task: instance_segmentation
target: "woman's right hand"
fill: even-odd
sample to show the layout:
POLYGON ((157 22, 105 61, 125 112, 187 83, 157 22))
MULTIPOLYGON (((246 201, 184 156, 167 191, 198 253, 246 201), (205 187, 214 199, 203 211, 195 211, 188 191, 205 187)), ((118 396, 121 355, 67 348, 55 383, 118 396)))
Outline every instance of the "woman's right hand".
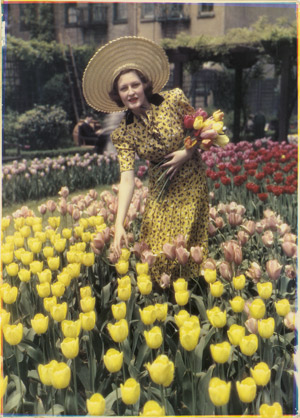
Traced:
POLYGON ((121 225, 115 225, 114 242, 114 251, 115 255, 119 258, 121 255, 122 244, 125 243, 126 247, 128 247, 128 240, 126 232, 123 226, 121 225))

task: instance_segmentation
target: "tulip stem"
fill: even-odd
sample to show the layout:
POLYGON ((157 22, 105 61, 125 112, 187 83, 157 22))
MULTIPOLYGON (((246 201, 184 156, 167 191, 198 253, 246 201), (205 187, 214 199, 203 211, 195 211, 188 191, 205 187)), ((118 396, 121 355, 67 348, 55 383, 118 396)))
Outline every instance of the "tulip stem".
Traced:
POLYGON ((90 372, 90 377, 91 389, 94 394, 95 390, 94 385, 95 383, 94 370, 94 364, 92 356, 93 349, 92 344, 92 338, 90 334, 89 336, 89 351, 88 349, 89 354, 90 372))
POLYGON ((23 392, 21 376, 20 372, 20 368, 18 358, 17 346, 15 345, 14 347, 15 355, 17 366, 18 375, 19 379, 20 386, 21 400, 21 410, 23 414, 24 412, 24 405, 23 392))
POLYGON ((54 404, 55 400, 54 389, 52 385, 51 388, 51 392, 50 396, 51 400, 51 406, 52 414, 54 417, 54 404))
POLYGON ((78 403, 77 386, 76 369, 76 363, 74 358, 73 360, 73 372, 74 386, 75 402, 75 410, 77 416, 78 414, 78 403))
POLYGON ((161 397, 165 410, 166 417, 168 415, 167 408, 166 398, 165 395, 163 385, 160 385, 161 397))
POLYGON ((117 415, 120 416, 119 406, 119 402, 118 393, 117 384, 115 388, 116 393, 116 397, 117 409, 117 415))

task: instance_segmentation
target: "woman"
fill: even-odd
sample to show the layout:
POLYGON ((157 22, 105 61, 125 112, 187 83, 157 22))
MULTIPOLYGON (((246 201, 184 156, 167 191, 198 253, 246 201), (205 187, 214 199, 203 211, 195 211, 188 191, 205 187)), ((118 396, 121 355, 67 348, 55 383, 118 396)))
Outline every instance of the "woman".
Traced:
MULTIPOLYGON (((184 133, 183 116, 195 112, 180 89, 161 92, 169 77, 169 63, 163 49, 153 42, 140 37, 124 37, 111 42, 98 50, 87 66, 83 79, 83 91, 89 105, 100 111, 114 112, 126 109, 126 113, 118 128, 112 133, 112 140, 117 150, 120 165, 121 177, 118 201, 118 209, 115 226, 114 246, 116 254, 120 256, 123 239, 128 247, 126 232, 123 225, 134 191, 134 172, 135 152, 141 158, 149 160, 149 191, 142 223, 140 239, 148 244, 153 253, 158 256, 151 272, 153 279, 159 281, 161 273, 170 273, 173 280, 179 277, 179 267, 177 262, 168 260, 162 253, 164 243, 170 243, 181 233, 186 239, 187 249, 195 245, 203 246, 205 255, 207 250, 208 196, 205 174, 200 155, 196 148, 187 149, 183 148, 184 133), (167 169, 172 179, 169 187, 162 199, 158 199, 157 181, 163 169, 167 169), (163 168, 156 164, 165 159, 163 168)), ((183 272, 186 278, 199 276, 200 267, 190 259, 183 272)))

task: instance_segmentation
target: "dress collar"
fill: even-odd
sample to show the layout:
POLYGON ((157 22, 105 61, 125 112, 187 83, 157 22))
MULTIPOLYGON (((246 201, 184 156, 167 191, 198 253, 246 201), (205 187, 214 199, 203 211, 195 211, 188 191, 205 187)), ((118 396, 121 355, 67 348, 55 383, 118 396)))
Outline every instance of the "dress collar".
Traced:
MULTIPOLYGON (((156 106, 160 106, 163 101, 165 100, 164 97, 159 94, 153 94, 150 100, 149 99, 149 103, 154 105, 156 106)), ((127 110, 125 114, 125 117, 126 125, 129 125, 133 123, 134 121, 134 115, 132 111, 131 110, 127 110)))

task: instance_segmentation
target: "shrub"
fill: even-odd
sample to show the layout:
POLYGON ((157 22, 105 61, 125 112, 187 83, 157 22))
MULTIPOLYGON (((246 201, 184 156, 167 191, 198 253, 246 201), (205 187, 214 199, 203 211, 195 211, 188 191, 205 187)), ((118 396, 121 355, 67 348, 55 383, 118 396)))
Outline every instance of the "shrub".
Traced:
POLYGON ((3 134, 5 149, 7 145, 8 146, 14 146, 17 144, 16 131, 16 121, 19 115, 18 113, 9 109, 7 109, 5 115, 3 126, 3 134))
POLYGON ((29 145, 31 149, 53 149, 62 146, 70 146, 71 142, 71 138, 69 131, 70 124, 71 122, 67 120, 67 113, 59 106, 39 105, 19 116, 16 122, 16 133, 19 140, 23 145, 29 145), (64 141, 69 135, 70 141, 64 141))

